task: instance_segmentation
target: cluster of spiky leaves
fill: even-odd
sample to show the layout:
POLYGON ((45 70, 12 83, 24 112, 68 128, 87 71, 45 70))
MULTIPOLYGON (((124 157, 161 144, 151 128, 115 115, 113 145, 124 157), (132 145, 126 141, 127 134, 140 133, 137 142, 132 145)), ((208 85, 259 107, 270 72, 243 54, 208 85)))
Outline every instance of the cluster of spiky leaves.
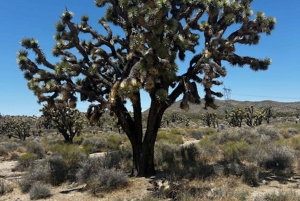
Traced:
POLYGON ((66 101, 59 99, 55 99, 53 105, 49 105, 49 104, 44 105, 42 109, 40 110, 42 113, 41 120, 42 118, 43 124, 47 127, 55 128, 59 132, 64 135, 66 135, 72 140, 75 135, 79 135, 81 132, 83 128, 84 123, 86 122, 84 117, 80 112, 80 111, 75 108, 70 107, 66 101))
POLYGON ((148 0, 122 0, 118 1, 108 0, 94 0, 97 6, 102 7, 108 4, 105 16, 99 19, 99 23, 106 29, 106 35, 102 35, 90 26, 88 16, 84 15, 78 25, 72 22, 73 13, 67 10, 62 15, 60 21, 55 24, 57 32, 54 37, 56 41, 52 52, 54 57, 60 57, 60 61, 55 64, 49 62, 35 39, 26 38, 21 41, 21 45, 26 49, 32 50, 37 56, 34 61, 30 59, 26 50, 18 51, 18 63, 28 82, 29 89, 33 90, 40 102, 48 101, 48 105, 53 105, 54 100, 61 94, 65 93, 63 100, 77 102, 76 95, 80 95, 80 101, 98 102, 100 110, 107 108, 117 113, 117 107, 125 104, 125 99, 129 99, 134 105, 140 100, 139 89, 144 89, 149 93, 151 98, 170 106, 180 94, 184 94, 181 109, 188 110, 188 102, 199 104, 200 100, 196 84, 199 83, 203 85, 205 93, 205 107, 217 108, 214 102, 214 96, 221 97, 221 93, 212 91, 212 86, 223 84, 216 79, 221 76, 226 76, 226 71, 221 62, 226 61, 233 65, 243 66, 248 64, 252 70, 266 70, 270 63, 270 59, 258 59, 247 56, 240 56, 235 53, 235 44, 253 45, 258 43, 262 33, 270 34, 275 25, 275 19, 266 17, 263 13, 259 12, 254 16, 250 6, 252 0, 178 0, 174 1, 160 0, 156 1, 148 0), (195 47, 200 43, 200 33, 204 34, 204 48, 192 58, 186 72, 181 75, 177 74, 178 67, 175 61, 177 57, 184 61, 187 50, 196 53, 195 47), (111 28, 108 23, 121 27, 125 33, 124 37, 113 35, 111 28), (241 25, 239 29, 226 36, 224 34, 228 27, 236 23, 241 25), (91 35, 91 40, 80 40, 79 33, 91 35), (75 48, 80 54, 72 53, 75 48))

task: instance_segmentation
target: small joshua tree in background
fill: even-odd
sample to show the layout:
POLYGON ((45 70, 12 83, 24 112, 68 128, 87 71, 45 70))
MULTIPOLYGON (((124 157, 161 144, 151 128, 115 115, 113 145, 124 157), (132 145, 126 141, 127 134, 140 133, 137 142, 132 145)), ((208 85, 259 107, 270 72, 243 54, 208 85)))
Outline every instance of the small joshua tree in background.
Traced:
POLYGON ((44 123, 52 126, 48 126, 51 127, 56 128, 58 132, 62 134, 64 138, 66 143, 73 143, 73 139, 75 135, 80 135, 82 128, 83 130, 84 119, 83 115, 76 109, 69 106, 69 104, 62 100, 58 99, 54 101, 53 105, 50 105, 46 104, 41 110, 42 114, 41 118, 45 119, 44 120, 44 123))

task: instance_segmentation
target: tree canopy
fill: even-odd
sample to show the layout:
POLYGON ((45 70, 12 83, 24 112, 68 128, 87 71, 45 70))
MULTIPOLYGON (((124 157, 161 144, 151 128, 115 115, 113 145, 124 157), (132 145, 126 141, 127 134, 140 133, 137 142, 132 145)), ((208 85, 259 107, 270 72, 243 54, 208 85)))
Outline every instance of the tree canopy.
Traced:
POLYGON ((205 107, 218 108, 214 103, 214 96, 222 97, 222 93, 213 91, 213 85, 221 85, 217 78, 226 76, 226 70, 221 61, 225 61, 234 66, 248 66, 253 70, 266 70, 270 64, 270 59, 260 59, 249 56, 241 56, 236 53, 236 44, 255 45, 259 43, 261 34, 265 33, 270 35, 275 26, 275 17, 266 17, 263 12, 253 13, 251 6, 252 0, 146 0, 95 0, 95 4, 99 7, 105 7, 106 12, 99 20, 99 24, 105 28, 106 34, 100 33, 89 24, 89 16, 83 15, 79 24, 72 21, 73 13, 67 10, 61 15, 60 20, 56 23, 55 44, 52 51, 53 56, 61 59, 56 63, 50 63, 35 38, 24 38, 21 42, 23 49, 18 52, 18 64, 28 82, 28 88, 34 92, 40 103, 45 102, 51 107, 60 94, 64 96, 63 100, 75 102, 79 96, 80 101, 88 101, 94 103, 88 109, 87 118, 100 118, 104 110, 109 110, 118 118, 118 122, 126 133, 132 145, 134 167, 140 176, 150 175, 155 173, 153 160, 154 154, 154 146, 158 129, 160 125, 164 111, 174 103, 179 96, 183 95, 180 107, 184 110, 189 110, 189 103, 200 104, 200 98, 197 85, 201 85, 204 89, 205 107), (142 127, 141 90, 145 90, 149 95, 151 101, 145 133, 142 127), (185 70, 183 74, 179 74, 177 59, 184 60, 188 53, 194 54, 188 66, 179 66, 185 70), (225 31, 234 24, 239 24, 239 28, 231 33, 225 31), (129 100, 132 104, 133 115, 130 115, 125 103, 129 100), (119 27, 124 31, 121 35, 114 34, 114 27, 119 27), (80 39, 81 33, 90 36, 90 40, 80 39), (36 58, 30 58, 27 48, 36 54, 36 58), (199 44, 203 45, 203 49, 197 49, 199 44), (79 53, 74 53, 74 49, 79 53))

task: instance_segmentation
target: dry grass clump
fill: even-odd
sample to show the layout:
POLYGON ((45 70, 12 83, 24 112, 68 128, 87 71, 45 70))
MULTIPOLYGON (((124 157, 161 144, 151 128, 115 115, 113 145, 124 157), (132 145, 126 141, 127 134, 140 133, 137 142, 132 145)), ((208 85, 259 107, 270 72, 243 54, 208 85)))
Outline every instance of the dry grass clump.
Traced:
POLYGON ((277 192, 273 192, 262 195, 257 195, 254 199, 254 201, 298 201, 300 200, 300 196, 294 191, 281 191, 277 192))
POLYGON ((11 192, 13 191, 13 189, 12 185, 9 184, 2 179, 0 181, 0 196, 11 192))
POLYGON ((107 139, 106 143, 106 147, 111 150, 118 150, 121 144, 122 140, 121 141, 121 136, 118 134, 112 134, 108 136, 107 139))

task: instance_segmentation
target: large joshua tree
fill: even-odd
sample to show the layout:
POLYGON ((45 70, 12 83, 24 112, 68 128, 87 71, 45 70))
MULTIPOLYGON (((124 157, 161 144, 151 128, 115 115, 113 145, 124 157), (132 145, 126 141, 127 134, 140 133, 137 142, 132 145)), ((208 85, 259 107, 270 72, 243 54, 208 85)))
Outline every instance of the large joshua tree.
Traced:
POLYGON ((134 0, 94 0, 97 7, 106 7, 106 14, 98 21, 106 30, 104 35, 90 26, 88 16, 84 15, 78 25, 72 21, 73 13, 67 10, 62 14, 60 20, 56 24, 55 44, 52 52, 54 56, 61 59, 56 64, 50 63, 39 46, 37 40, 27 37, 20 42, 25 49, 31 49, 36 55, 35 61, 29 58, 27 51, 23 49, 18 52, 18 64, 28 82, 28 86, 38 98, 39 102, 46 102, 50 107, 61 94, 70 101, 76 101, 77 96, 83 101, 94 102, 88 109, 87 116, 91 121, 97 121, 101 116, 104 110, 110 110, 117 118, 132 145, 134 167, 140 177, 155 174, 154 159, 154 146, 158 130, 165 110, 172 105, 179 96, 184 95, 180 107, 187 111, 189 107, 189 103, 200 104, 200 98, 197 88, 197 84, 203 85, 204 91, 205 107, 218 108, 214 103, 214 96, 221 97, 221 93, 212 91, 212 86, 222 84, 216 78, 227 75, 221 61, 226 61, 233 65, 243 66, 247 65, 254 70, 266 70, 270 63, 270 59, 259 59, 248 56, 241 56, 236 54, 235 44, 257 45, 261 34, 265 33, 269 36, 275 25, 275 18, 267 17, 261 11, 253 15, 250 4, 252 0, 134 0), (142 130, 141 90, 148 92, 151 101, 148 115, 146 131, 142 130), (177 58, 184 61, 186 53, 195 54, 187 66, 182 66, 186 71, 182 74, 178 74, 177 58), (226 30, 233 24, 240 24, 235 32, 225 34, 226 30), (113 34, 113 27, 120 27, 124 32, 119 35, 113 34), (133 115, 130 115, 125 101, 131 101, 133 115), (91 40, 82 40, 78 37, 84 34, 89 35, 91 40), (201 40, 203 48, 196 50, 201 40))

